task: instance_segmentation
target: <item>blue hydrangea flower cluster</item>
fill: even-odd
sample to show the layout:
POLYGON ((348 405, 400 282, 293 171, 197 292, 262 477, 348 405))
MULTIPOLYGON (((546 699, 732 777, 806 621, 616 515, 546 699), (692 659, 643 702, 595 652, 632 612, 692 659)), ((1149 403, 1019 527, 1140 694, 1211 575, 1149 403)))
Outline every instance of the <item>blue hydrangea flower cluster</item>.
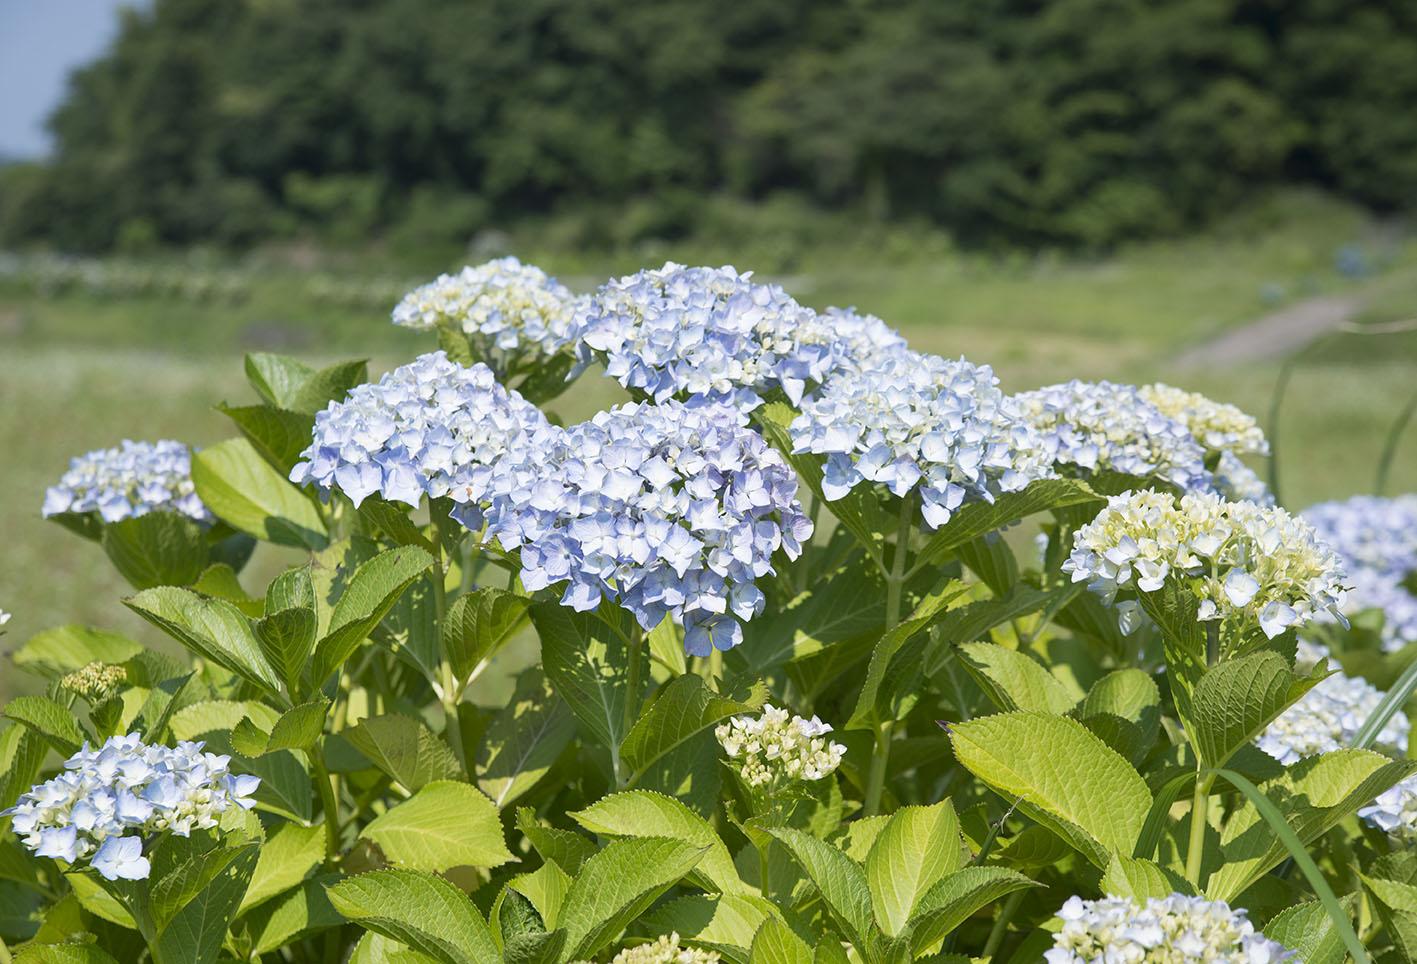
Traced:
POLYGON ((828 307, 821 315, 821 320, 829 329, 841 348, 843 365, 860 369, 868 369, 876 367, 893 356, 910 351, 906 339, 875 315, 861 315, 853 308, 828 307))
POLYGON ((992 501, 1000 493, 1020 490, 1033 481, 1053 474, 1047 452, 1017 403, 1001 391, 990 367, 902 350, 878 358, 871 369, 842 369, 803 402, 801 415, 789 426, 794 452, 824 455, 823 496, 833 502, 861 484, 880 484, 900 498, 918 490, 924 523, 934 529, 948 522, 955 511, 967 501, 992 501))
POLYGON ((839 363, 843 349, 821 317, 794 300, 779 286, 752 282, 750 272, 740 273, 733 268, 687 267, 671 263, 659 268, 609 281, 577 312, 572 328, 584 365, 597 358, 605 363, 607 373, 627 388, 656 401, 697 398, 732 402, 747 410, 760 403, 765 394, 779 389, 796 405, 810 383, 820 383, 839 363))
POLYGON ((1088 473, 1111 471, 1142 477, 1158 476, 1188 491, 1211 491, 1212 479, 1205 467, 1205 451, 1184 423, 1161 412, 1144 398, 1137 387, 1105 381, 1089 382, 1074 380, 1018 395, 1028 417, 1040 432, 1051 461, 1063 468, 1088 473))
POLYGON ((494 350, 526 362, 558 352, 570 344, 570 328, 579 300, 571 290, 536 266, 524 264, 515 257, 503 257, 475 267, 470 266, 453 275, 445 274, 407 294, 392 311, 394 324, 424 331, 448 324, 469 335, 483 357, 494 357, 494 350))
POLYGON ((1417 568, 1417 494, 1392 498, 1357 496, 1347 500, 1321 503, 1304 511, 1303 516, 1316 530, 1320 539, 1329 544, 1344 562, 1352 583, 1345 607, 1346 614, 1375 610, 1383 612, 1382 644, 1385 650, 1394 651, 1417 641, 1417 598, 1403 583, 1417 568))
POLYGON ((742 414, 728 405, 631 402, 565 430, 556 445, 531 450, 521 465, 507 468, 502 489, 487 512, 488 531, 507 549, 520 549, 522 583, 531 591, 566 582, 562 604, 580 611, 594 610, 604 598, 625 607, 647 631, 668 615, 685 628, 685 650, 697 656, 732 647, 742 640, 741 621, 761 612, 765 600, 754 580, 773 572, 772 557, 779 548, 794 559, 813 528, 796 497, 797 478, 778 453, 745 424, 742 414))
POLYGON ((324 492, 339 489, 357 505, 375 492, 388 500, 418 506, 424 496, 451 499, 460 506, 460 520, 476 529, 479 511, 496 487, 494 480, 509 452, 541 450, 557 434, 540 410, 513 391, 503 388, 486 365, 465 367, 449 360, 443 352, 434 352, 384 375, 377 383, 356 386, 343 402, 333 402, 316 416, 312 442, 289 476, 297 484, 313 483, 324 492))
POLYGON ((73 864, 85 861, 106 879, 145 879, 150 872, 149 860, 143 856, 143 838, 160 832, 188 836, 195 829, 216 829, 220 815, 233 807, 251 809, 259 777, 230 773, 228 756, 205 753, 201 742, 183 742, 174 747, 144 744, 138 734, 112 737, 95 751, 87 745, 66 761, 64 772, 22 794, 15 806, 3 812, 26 847, 36 854, 73 864))
POLYGON ((69 468, 57 484, 47 490, 41 512, 46 517, 64 513, 98 513, 105 522, 113 523, 161 509, 174 511, 202 523, 210 522, 212 517, 195 492, 191 477, 190 450, 182 443, 166 440, 153 443, 125 440, 116 448, 92 451, 71 460, 69 468))

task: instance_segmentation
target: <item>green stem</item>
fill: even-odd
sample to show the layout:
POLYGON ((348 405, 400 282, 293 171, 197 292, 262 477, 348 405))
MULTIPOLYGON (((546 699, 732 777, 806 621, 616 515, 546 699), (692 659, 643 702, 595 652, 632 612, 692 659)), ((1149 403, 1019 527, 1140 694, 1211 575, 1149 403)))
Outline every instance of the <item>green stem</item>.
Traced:
MULTIPOLYGON (((467 772, 467 762, 458 709, 462 693, 450 660, 445 657, 441 665, 442 704, 445 715, 444 733, 463 769, 467 772)), ((447 614, 446 584, 447 573, 442 534, 441 520, 436 510, 433 514, 433 595, 435 610, 435 637, 441 640, 447 614)))
MULTIPOLYGON (((901 500, 895 546, 890 573, 886 574, 887 591, 885 631, 889 632, 900 622, 903 586, 907 576, 906 563, 914 517, 914 500, 908 496, 901 500)), ((886 776, 894 721, 886 720, 876 726, 874 750, 868 775, 864 812, 867 817, 879 814, 886 776)))
POLYGON ((760 893, 763 899, 770 900, 770 858, 771 840, 765 845, 759 848, 759 861, 760 893))
POLYGON ((1024 891, 1017 891, 1009 896, 992 928, 983 950, 982 957, 992 959, 997 952, 1006 934, 1009 923, 1020 905, 1024 896, 1024 891))
POLYGON ((1199 891, 1207 823, 1207 815, 1210 790, 1214 777, 1197 778, 1192 800, 1191 821, 1186 866, 1186 879, 1199 891))
POLYGON ((1213 666, 1219 661, 1220 653, 1219 625, 1215 620, 1206 622, 1207 651, 1206 656, 1208 666, 1213 666))
POLYGON ((1374 495, 1382 496, 1386 493, 1391 466, 1401 438, 1406 428, 1417 412, 1417 394, 1414 394, 1401 411, 1388 432, 1379 461, 1374 488, 1374 495))
POLYGON ((315 783, 322 804, 325 832, 325 856, 324 865, 327 870, 333 870, 338 859, 340 847, 340 833, 338 804, 332 778, 324 762, 324 739, 323 737, 312 747, 310 756, 312 768, 315 772, 315 783))
MULTIPOLYGON (((627 685, 622 722, 621 740, 628 733, 638 717, 642 670, 643 633, 638 624, 634 624, 630 635, 626 642, 626 649, 628 666, 627 685)), ((627 776, 620 772, 621 768, 618 750, 611 755, 615 765, 617 782, 623 787, 627 776)))

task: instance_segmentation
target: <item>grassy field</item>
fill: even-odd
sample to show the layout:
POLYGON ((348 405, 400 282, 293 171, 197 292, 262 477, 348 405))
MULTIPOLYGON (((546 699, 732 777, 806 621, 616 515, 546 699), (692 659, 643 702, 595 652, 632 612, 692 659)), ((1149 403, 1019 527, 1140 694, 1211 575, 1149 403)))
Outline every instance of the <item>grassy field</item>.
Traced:
MULTIPOLYGON (((1045 256, 1000 258, 920 249, 908 243, 831 242, 791 258, 790 270, 773 275, 811 305, 853 304, 900 327, 915 347, 993 364, 1010 391, 1074 377, 1172 381, 1264 414, 1281 362, 1185 369, 1175 363, 1178 353, 1288 304, 1321 294, 1348 295, 1363 302, 1356 322, 1388 321, 1417 316, 1417 243, 1407 233, 1320 198, 1301 196, 1251 211, 1201 238, 1134 247, 1103 259, 1071 260, 1045 256)), ((238 354, 248 349, 281 350, 316 359, 370 356, 372 370, 383 371, 430 347, 426 338, 394 328, 387 321, 388 304, 340 305, 285 257, 268 254, 207 269, 239 274, 248 296, 235 304, 169 297, 39 293, 13 279, 0 285, 0 472, 7 494, 0 506, 0 607, 12 612, 11 644, 57 622, 82 622, 155 638, 119 601, 125 590, 98 548, 38 519, 38 504, 72 455, 123 439, 172 437, 203 446, 234 434, 212 404, 247 397, 238 354)), ((1295 507, 1368 489, 1386 428, 1417 385, 1417 336, 1351 336, 1326 343, 1296 367, 1281 425, 1280 459, 1286 503, 1295 507)), ((705 246, 681 245, 600 258, 527 248, 514 250, 586 290, 606 275, 666 259, 753 267, 753 259, 705 246)), ((563 415, 576 418, 618 399, 617 386, 587 377, 558 405, 563 415)), ((327 261, 319 271, 347 285, 364 285, 386 273, 367 257, 327 261)), ((1394 490, 1417 490, 1417 429, 1393 468, 1394 490)), ((453 265, 431 264, 403 274, 430 276, 453 265)), ((255 563, 267 572, 281 561, 272 557, 255 563)))

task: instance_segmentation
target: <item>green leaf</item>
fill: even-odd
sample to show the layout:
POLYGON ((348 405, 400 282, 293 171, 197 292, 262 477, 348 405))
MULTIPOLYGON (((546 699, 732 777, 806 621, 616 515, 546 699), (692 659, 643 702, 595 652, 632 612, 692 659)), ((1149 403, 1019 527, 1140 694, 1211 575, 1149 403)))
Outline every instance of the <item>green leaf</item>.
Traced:
POLYGON ((536 910, 547 928, 556 928, 559 924, 561 910, 573 879, 555 862, 548 861, 532 873, 519 875, 509 881, 508 886, 526 898, 536 910))
POLYGON ((453 752, 443 740, 431 732, 421 721, 398 715, 385 715, 364 720, 341 734, 377 767, 409 791, 416 792, 434 781, 458 779, 464 776, 462 768, 453 752))
POLYGON ((312 443, 314 418, 310 415, 268 405, 231 406, 224 403, 216 406, 217 410, 228 416, 236 425, 244 437, 265 461, 287 478, 304 450, 312 443))
POLYGON ((9 655, 15 665, 54 681, 91 663, 122 664, 143 650, 140 644, 122 635, 79 625, 65 625, 45 630, 35 635, 9 655))
POLYGON ((255 391, 270 404, 279 407, 287 407, 300 385, 313 374, 314 369, 292 357, 268 353, 251 353, 245 356, 245 370, 247 378, 255 391))
POLYGON ((293 697, 303 692, 302 678, 305 666, 314 646, 317 629, 317 617, 313 608, 291 608, 272 612, 253 623, 253 630, 261 652, 283 682, 293 697))
POLYGON ((450 882, 435 876, 404 869, 384 869, 347 878, 329 887, 327 893, 334 908, 347 919, 375 932, 403 943, 446 964, 499 964, 501 957, 489 927, 470 900, 450 882))
POLYGON ((355 946, 347 964, 438 964, 439 959, 372 931, 366 931, 355 946))
POLYGON ((86 740, 86 736, 81 729, 72 710, 44 696, 28 695, 14 698, 4 707, 3 714, 6 718, 22 724, 40 736, 61 755, 68 756, 76 752, 86 740))
POLYGON ((551 688, 539 669, 531 668, 518 677, 515 691, 504 707, 493 716, 478 746, 475 767, 478 784, 499 809, 505 808, 529 790, 543 778, 565 749, 575 734, 575 721, 564 703, 551 688))
POLYGON ((1102 891, 1109 895, 1127 897, 1141 903, 1153 898, 1163 898, 1173 893, 1194 894, 1194 889, 1182 877, 1152 861, 1118 854, 1114 854, 1108 864, 1102 883, 1102 891))
POLYGON ((568 377, 576 364, 575 356, 563 352, 543 361, 531 370, 517 385, 517 391, 526 399, 536 405, 541 405, 557 397, 569 387, 568 377))
POLYGON ((513 860, 506 846, 497 809, 485 795, 468 784, 451 781, 436 781, 426 785, 410 798, 376 818, 364 827, 360 836, 377 844, 390 863, 415 869, 439 872, 455 867, 491 868, 513 860))
POLYGON ((208 561, 208 549, 202 530, 195 522, 176 512, 163 510, 104 525, 101 543, 110 560, 122 576, 135 588, 140 590, 161 585, 190 585, 200 576, 208 561))
POLYGON ((906 806, 894 813, 877 837, 865 862, 865 872, 876 923, 887 936, 895 937, 905 930, 921 898, 947 875, 959 870, 963 863, 959 822, 950 800, 930 806, 906 806))
POLYGON ((672 797, 644 790, 627 790, 604 797, 583 810, 568 815, 588 831, 599 836, 616 837, 656 837, 680 840, 698 848, 706 848, 693 874, 710 889, 723 893, 741 893, 746 889, 736 869, 729 850, 706 820, 672 797))
POLYGON ((844 928, 847 938, 859 948, 865 947, 873 928, 872 898, 864 870, 845 854, 830 844, 797 829, 782 827, 765 827, 766 831, 783 844, 815 886, 833 915, 844 928))
POLYGON ((270 692, 279 692, 280 681, 264 654, 247 618, 232 604, 223 600, 203 598, 187 590, 175 587, 158 587, 140 592, 124 601, 125 605, 181 643, 195 654, 211 660, 270 692))
POLYGON ((731 947, 745 949, 750 947, 756 933, 766 919, 778 916, 778 911, 771 902, 752 894, 727 894, 715 896, 695 894, 670 901, 651 910, 640 922, 646 932, 656 934, 678 933, 683 940, 718 948, 731 947))
POLYGON ((262 955, 271 953, 319 932, 343 925, 344 919, 334 908, 328 897, 326 886, 341 879, 338 875, 330 874, 303 883, 296 889, 265 904, 247 916, 245 926, 254 954, 262 955))
POLYGON ((586 734, 616 755, 625 735, 624 719, 628 685, 626 638, 622 633, 628 626, 607 624, 598 613, 576 613, 551 601, 531 606, 531 617, 541 639, 544 670, 558 693, 567 704, 586 734))
POLYGON ((342 401, 352 388, 368 381, 367 361, 363 359, 332 364, 309 374, 287 398, 284 406, 295 412, 313 415, 326 407, 330 401, 342 401))
MULTIPOLYGON (((1307 964, 1344 964, 1347 959, 1343 938, 1322 902, 1312 900, 1287 908, 1268 922, 1263 929, 1264 936, 1297 953, 1294 958, 1307 964)), ((1355 898, 1349 897, 1341 900, 1345 907, 1345 917, 1355 898)))
POLYGON ((1158 592, 1141 592, 1138 596, 1143 608, 1161 630, 1167 666, 1167 678, 1177 712, 1184 725, 1192 719, 1192 702, 1194 690, 1207 670, 1207 647, 1204 625, 1198 618, 1198 604, 1195 596, 1186 589, 1168 583, 1158 592))
POLYGON ((768 917, 763 922, 753 939, 750 951, 750 964, 813 964, 814 958, 811 948, 782 921, 774 917, 768 917))
POLYGON ((962 664, 994 704, 1004 711, 1021 710, 1057 714, 1068 713, 1079 700, 1060 679, 1054 676, 1038 661, 1023 653, 990 643, 963 643, 956 648, 962 664))
POLYGON ((466 681, 512 637, 524 623, 530 599, 492 587, 482 587, 459 597, 450 608, 443 624, 442 639, 443 650, 458 680, 466 681))
POLYGON ((898 680, 888 680, 891 660, 909 640, 939 619, 949 610, 950 604, 968 591, 968 586, 956 580, 949 583, 942 589, 926 597, 906 619, 882 636, 873 649, 866 676, 853 713, 845 727, 849 729, 868 729, 893 716, 888 702, 898 680))
POLYGON ((260 617, 264 607, 261 599, 250 596, 241 585, 236 572, 228 563, 217 562, 208 566, 191 585, 191 589, 201 595, 221 599, 233 604, 247 617, 260 617))
POLYGON ((949 730, 958 762, 1010 801, 1018 800, 1020 809, 1064 838, 1099 868, 1105 868, 1111 853, 1132 853, 1153 799, 1144 781, 1130 763, 1075 720, 1039 713, 1012 712, 952 725, 949 730))
POLYGON ((257 846, 253 843, 235 847, 194 837, 187 839, 166 836, 152 854, 152 878, 145 883, 147 895, 139 900, 152 932, 145 935, 156 959, 206 964, 218 960, 228 925, 237 911, 257 861, 257 846))
POLYGON ((1188 732, 1203 766, 1209 768, 1221 766, 1240 748, 1248 745, 1276 717, 1321 681, 1323 676, 1299 676, 1293 673, 1285 659, 1274 652, 1258 652, 1211 666, 1201 678, 1194 692, 1188 732))
POLYGON ((294 608, 308 609, 314 611, 316 607, 316 597, 312 576, 312 565, 288 568, 273 579, 266 591, 264 611, 268 614, 294 608))
POLYGON ((1018 873, 1001 867, 971 866, 962 869, 946 877, 920 899, 916 913, 911 922, 911 939, 915 954, 919 955, 942 939, 980 909, 1016 891, 1040 885, 1018 873))
POLYGON ((307 827, 287 822, 278 825, 262 844, 250 883, 243 897, 238 914, 242 914, 260 904, 299 885, 321 862, 324 856, 324 828, 319 825, 307 827))
POLYGON ((559 924, 567 933, 567 958, 574 960, 589 958, 617 938, 628 924, 638 918, 658 897, 695 868, 705 851, 680 841, 660 838, 638 838, 613 841, 584 863, 567 893, 559 924))
POLYGON ((625 738, 621 748, 622 757, 636 774, 646 770, 655 762, 698 735, 732 716, 760 711, 768 696, 767 686, 757 681, 741 693, 741 698, 714 693, 698 675, 684 675, 671 680, 653 704, 642 713, 625 738))
POLYGON ((1101 498, 1084 483, 1076 480, 1058 478, 1035 481, 1019 492, 1001 493, 992 503, 980 502, 968 503, 956 511, 946 525, 934 531, 917 556, 917 565, 935 565, 947 560, 954 550, 990 533, 995 532, 1029 515, 1090 502, 1101 503, 1101 498))
POLYGON ((192 458, 192 479, 198 495, 213 514, 236 529, 266 541, 300 548, 319 549, 328 543, 325 527, 316 508, 306 496, 260 456, 250 442, 238 437, 197 452, 192 458))
POLYGON ((388 613, 403 592, 433 565, 433 557, 417 546, 402 546, 382 552, 360 565, 354 572, 333 608, 328 631, 316 646, 312 675, 313 682, 318 686, 340 667, 388 613))
POLYGON ((409 517, 410 507, 402 503, 391 502, 376 494, 371 494, 359 504, 358 513, 365 522, 384 534, 387 539, 399 545, 417 545, 429 550, 433 550, 433 543, 409 517))
POLYGON ((523 806, 516 812, 516 826, 542 859, 549 862, 554 862, 569 874, 576 874, 584 862, 596 853, 595 844, 582 835, 571 831, 545 826, 537 822, 534 811, 523 806))
POLYGON ((244 719, 233 729, 231 739, 233 748, 244 757, 259 757, 274 751, 294 749, 307 750, 321 737, 330 704, 329 700, 322 698, 297 706, 285 712, 268 733, 248 719, 244 719))
MULTIPOLYGON (((1408 775, 1417 771, 1417 764, 1394 761, 1373 751, 1344 749, 1299 761, 1279 776, 1263 783, 1259 790, 1301 844, 1307 844, 1408 775)), ((1286 857, 1292 855, 1281 834, 1277 834, 1252 799, 1232 813, 1221 832, 1220 846, 1223 863, 1209 881, 1205 892, 1213 899, 1232 901, 1247 887, 1286 857)))

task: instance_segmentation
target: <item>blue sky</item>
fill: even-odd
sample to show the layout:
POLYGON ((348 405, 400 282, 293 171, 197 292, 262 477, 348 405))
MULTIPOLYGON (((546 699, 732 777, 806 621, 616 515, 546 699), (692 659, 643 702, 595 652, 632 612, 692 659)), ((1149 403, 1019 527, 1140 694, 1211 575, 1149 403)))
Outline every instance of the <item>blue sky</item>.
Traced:
POLYGON ((50 145, 43 121, 62 98, 69 71, 97 57, 116 32, 120 7, 143 5, 135 0, 0 0, 0 158, 35 157, 43 155, 50 145))

